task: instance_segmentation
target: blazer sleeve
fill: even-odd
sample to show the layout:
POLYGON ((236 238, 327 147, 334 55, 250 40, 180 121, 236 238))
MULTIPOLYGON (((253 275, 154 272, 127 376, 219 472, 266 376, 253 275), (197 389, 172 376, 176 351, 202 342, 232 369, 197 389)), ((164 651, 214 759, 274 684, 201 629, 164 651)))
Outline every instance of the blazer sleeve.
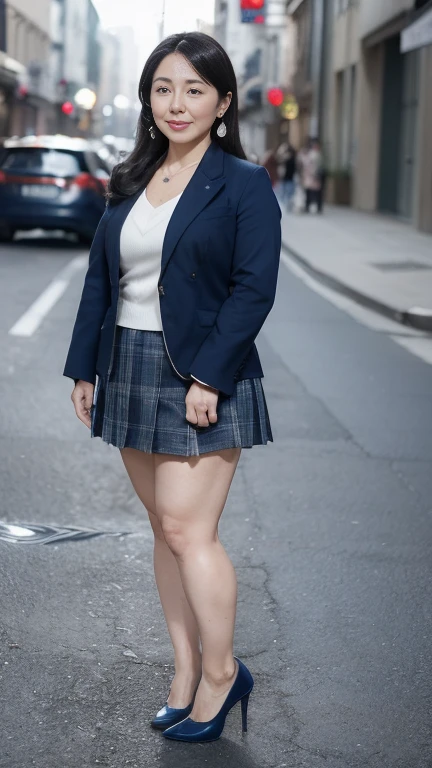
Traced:
POLYGON ((224 302, 217 316, 215 324, 198 351, 190 367, 191 376, 228 395, 234 391, 237 371, 250 349, 274 303, 280 259, 281 239, 281 210, 273 190, 268 172, 264 167, 258 167, 251 175, 241 196, 237 212, 237 228, 231 275, 232 293, 224 302))
POLYGON ((105 250, 105 233, 107 220, 110 209, 106 208, 99 222, 89 253, 89 264, 73 331, 63 375, 76 381, 80 379, 95 384, 96 374, 96 362, 101 326, 111 302, 111 293, 108 267, 105 250))

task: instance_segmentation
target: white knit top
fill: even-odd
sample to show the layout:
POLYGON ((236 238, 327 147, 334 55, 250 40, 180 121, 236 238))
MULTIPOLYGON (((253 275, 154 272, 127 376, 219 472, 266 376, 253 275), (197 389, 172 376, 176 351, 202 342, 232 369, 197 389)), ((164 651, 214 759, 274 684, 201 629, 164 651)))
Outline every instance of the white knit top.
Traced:
POLYGON ((118 325, 139 330, 162 331, 158 289, 158 282, 161 266, 162 245, 169 220, 182 193, 155 208, 148 202, 145 189, 137 200, 126 218, 121 231, 120 242, 120 262, 121 276, 119 284, 119 301, 116 321, 118 325))

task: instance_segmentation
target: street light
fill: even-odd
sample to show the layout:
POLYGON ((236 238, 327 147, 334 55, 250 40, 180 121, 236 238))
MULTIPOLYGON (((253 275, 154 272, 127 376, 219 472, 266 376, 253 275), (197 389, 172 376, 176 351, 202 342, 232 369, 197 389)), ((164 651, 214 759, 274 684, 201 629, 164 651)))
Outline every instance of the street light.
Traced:
POLYGON ((76 104, 84 109, 89 110, 93 109, 95 105, 97 98, 96 93, 92 90, 88 88, 82 88, 77 91, 74 97, 76 104))
POLYGON ((130 102, 128 98, 122 94, 117 94, 114 99, 113 102, 115 107, 119 109, 125 110, 129 108, 130 102))

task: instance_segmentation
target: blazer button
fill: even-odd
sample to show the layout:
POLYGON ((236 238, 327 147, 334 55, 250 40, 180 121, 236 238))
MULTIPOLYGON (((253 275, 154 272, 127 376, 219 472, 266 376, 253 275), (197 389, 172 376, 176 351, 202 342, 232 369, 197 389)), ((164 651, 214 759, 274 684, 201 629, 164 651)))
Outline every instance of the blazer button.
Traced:
POLYGON ((191 277, 194 278, 196 278, 196 274, 194 271, 192 274, 191 272, 191 277))
POLYGON ((159 293, 161 296, 164 295, 164 290, 163 285, 159 285, 158 287, 159 293))

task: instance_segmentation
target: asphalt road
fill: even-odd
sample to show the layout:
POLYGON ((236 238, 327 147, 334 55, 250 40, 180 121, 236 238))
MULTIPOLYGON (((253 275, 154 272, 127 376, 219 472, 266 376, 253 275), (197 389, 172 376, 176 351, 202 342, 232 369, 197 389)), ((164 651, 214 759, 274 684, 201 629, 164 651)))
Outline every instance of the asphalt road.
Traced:
POLYGON ((153 580, 151 528, 131 489, 116 449, 89 438, 86 428, 74 418, 70 400, 71 382, 61 375, 84 274, 78 271, 60 300, 29 339, 10 336, 9 329, 65 265, 84 251, 62 241, 22 241, 0 248, 0 520, 9 523, 93 528, 111 535, 46 544, 0 542, 1 624, 1 728, 0 764, 2 768, 80 768, 97 765, 113 768, 216 768, 432 768, 431 697, 431 632, 432 368, 395 343, 387 334, 367 328, 311 290, 282 264, 276 304, 258 340, 275 443, 244 451, 221 523, 221 536, 238 571, 239 597, 235 652, 249 665, 255 677, 248 734, 242 737, 239 707, 230 712, 222 739, 206 746, 167 742, 148 722, 165 700, 173 670, 171 650, 153 580))

